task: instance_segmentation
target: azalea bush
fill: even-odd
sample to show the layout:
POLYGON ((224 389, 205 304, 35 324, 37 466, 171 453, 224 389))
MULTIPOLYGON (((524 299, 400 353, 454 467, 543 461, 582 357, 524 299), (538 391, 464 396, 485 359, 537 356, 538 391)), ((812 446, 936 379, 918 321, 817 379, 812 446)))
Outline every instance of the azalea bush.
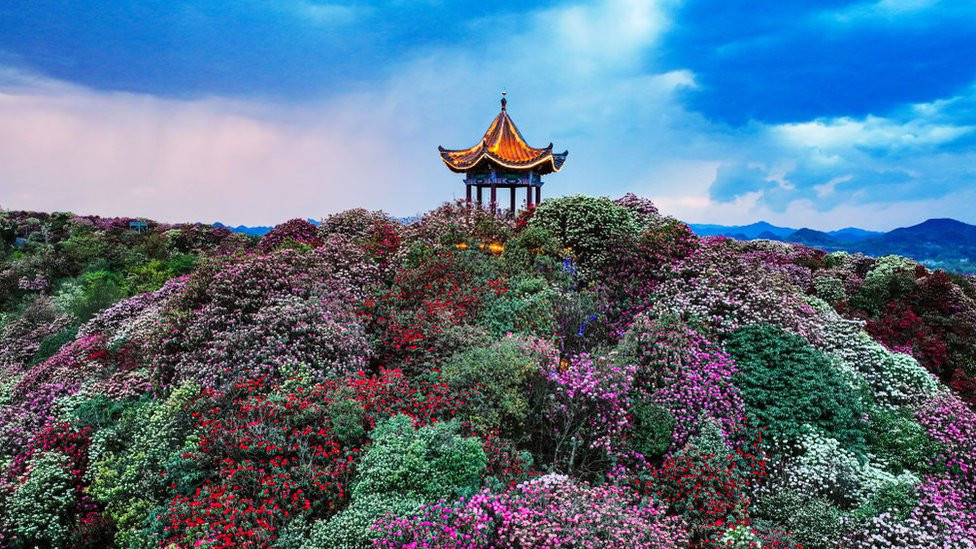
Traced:
POLYGON ((547 200, 538 206, 528 223, 530 227, 537 227, 545 229, 576 257, 589 279, 597 279, 599 273, 613 261, 613 247, 620 242, 635 239, 640 229, 631 210, 608 199, 576 195, 547 200))
POLYGON ((186 286, 170 301, 162 316, 168 320, 155 335, 155 377, 163 384, 178 384, 189 380, 207 387, 222 388, 239 380, 266 374, 281 377, 283 365, 303 369, 320 378, 351 373, 365 367, 369 353, 364 330, 358 323, 354 311, 361 301, 356 288, 349 283, 356 275, 337 262, 328 260, 327 252, 285 250, 266 256, 232 258, 205 265, 187 281, 186 286))
POLYGON ((657 404, 673 421, 670 449, 679 450, 699 429, 703 419, 716 421, 727 437, 741 430, 745 420, 745 406, 739 390, 733 382, 737 369, 730 356, 719 346, 682 321, 672 317, 656 318, 640 315, 620 342, 622 361, 637 364, 634 395, 643 400, 657 404))
POLYGON ((867 427, 864 419, 865 407, 856 390, 844 378, 827 356, 815 350, 801 338, 770 325, 750 325, 733 332, 726 341, 726 347, 734 358, 738 367, 735 382, 740 390, 747 409, 766 430, 771 439, 784 442, 798 440, 811 432, 819 432, 836 439, 852 451, 864 453, 867 427))
POLYGON ((676 517, 669 517, 652 502, 622 489, 611 487, 592 487, 560 475, 547 475, 499 494, 484 492, 452 506, 441 504, 426 506, 416 515, 404 517, 391 517, 378 521, 375 527, 380 534, 374 546, 379 548, 404 549, 421 545, 433 548, 468 548, 472 549, 537 547, 553 549, 569 545, 589 549, 625 546, 639 548, 669 549, 687 546, 687 536, 676 517))

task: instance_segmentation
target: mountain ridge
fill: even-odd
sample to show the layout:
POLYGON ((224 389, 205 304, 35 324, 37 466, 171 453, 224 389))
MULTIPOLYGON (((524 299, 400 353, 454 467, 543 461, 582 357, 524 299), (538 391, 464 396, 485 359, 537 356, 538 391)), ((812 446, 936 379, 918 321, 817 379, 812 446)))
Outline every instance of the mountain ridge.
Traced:
POLYGON ((688 224, 698 236, 724 236, 741 240, 768 239, 801 244, 823 249, 830 252, 841 251, 877 256, 896 254, 912 258, 930 267, 969 273, 976 272, 976 226, 950 218, 931 218, 915 225, 895 228, 887 232, 878 232, 852 227, 831 231, 823 231, 807 228, 796 229, 776 226, 764 221, 742 226, 727 226, 712 224, 688 224))

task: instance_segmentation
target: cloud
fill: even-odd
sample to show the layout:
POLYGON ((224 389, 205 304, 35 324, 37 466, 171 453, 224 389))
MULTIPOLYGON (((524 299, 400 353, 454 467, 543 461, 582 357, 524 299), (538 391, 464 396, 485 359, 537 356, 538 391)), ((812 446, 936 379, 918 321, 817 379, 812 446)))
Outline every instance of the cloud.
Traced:
MULTIPOLYGON (((465 1, 448 7, 424 3, 355 4, 354 12, 333 11, 338 4, 294 1, 250 4, 242 13, 195 5, 180 12, 174 29, 192 29, 172 59, 154 54, 138 63, 159 64, 150 70, 125 65, 131 51, 115 59, 136 72, 127 76, 162 89, 148 90, 126 78, 53 78, 43 62, 36 71, 0 70, 0 205, 11 208, 70 209, 78 212, 253 224, 326 214, 357 205, 384 209, 398 215, 412 215, 464 194, 459 176, 444 169, 435 146, 466 147, 475 143, 496 113, 501 87, 508 88, 509 110, 530 144, 571 150, 565 171, 548 177, 543 196, 578 193, 618 196, 630 191, 652 197, 664 210, 693 222, 750 222, 759 219, 828 228, 843 214, 852 217, 836 226, 871 222, 908 224, 938 214, 976 221, 958 202, 975 180, 976 85, 915 103, 883 98, 872 112, 855 114, 805 104, 816 115, 765 118, 751 115, 753 100, 781 113, 775 97, 759 94, 701 108, 696 102, 722 84, 726 100, 738 91, 717 80, 712 65, 676 64, 673 49, 689 36, 688 26, 700 24, 699 35, 715 24, 700 2, 597 0, 552 3, 524 13, 465 1), (203 33, 238 17, 240 33, 213 52, 202 47, 203 33), (446 15, 467 10, 469 17, 445 23, 446 15), (393 24, 392 36, 364 45, 393 24), (203 60, 187 60, 190 52, 203 52, 203 60), (731 117, 754 118, 747 123, 730 123, 731 117), (389 53, 390 39, 402 50, 389 53), (281 33, 297 33, 276 44, 281 33), (393 15, 409 15, 402 24, 393 15)), ((805 25, 827 25, 825 13, 840 13, 850 2, 812 9, 788 1, 772 7, 768 18, 742 19, 734 37, 683 45, 742 63, 744 52, 786 44, 780 24, 791 14, 805 25)), ((808 89, 809 98, 843 93, 822 87, 808 89)), ((903 10, 912 6, 864 4, 863 9, 903 10)), ((766 86, 776 75, 758 75, 752 87, 766 86)), ((750 79, 759 68, 749 65, 736 78, 750 79)), ((810 70, 827 70, 829 63, 819 59, 810 70)), ((211 41, 225 38, 230 31, 222 28, 211 41)), ((913 11, 927 15, 930 8, 918 4, 913 11)), ((734 2, 726 8, 741 15, 734 2)))
POLYGON ((335 26, 353 24, 373 11, 367 6, 358 6, 336 3, 317 3, 304 0, 295 2, 276 2, 276 5, 287 10, 293 10, 299 16, 308 20, 317 25, 335 26))
POLYGON ((976 5, 963 2, 925 2, 902 0, 871 2, 845 0, 813 3, 788 1, 764 4, 760 15, 752 2, 716 0, 688 0, 674 16, 676 23, 663 42, 665 66, 692 70, 701 86, 686 93, 684 104, 710 118, 737 126, 753 121, 771 124, 812 120, 821 117, 857 117, 889 111, 905 103, 925 102, 959 93, 976 79, 976 65, 963 61, 964 52, 976 51, 976 33, 971 32, 976 19, 976 5))
MULTIPOLYGON (((48 89, 0 93, 0 182, 3 207, 117 215, 142 215, 172 221, 199 220, 257 224, 332 212, 364 204, 376 207, 390 207, 405 196, 396 190, 404 180, 417 179, 417 172, 404 164, 402 155, 416 154, 410 147, 405 152, 382 127, 383 118, 368 118, 368 110, 360 104, 351 118, 348 109, 357 99, 294 113, 279 106, 214 99, 186 101, 123 93, 101 93, 71 86, 49 84, 48 89)), ((408 207, 428 204, 407 200, 408 207)))

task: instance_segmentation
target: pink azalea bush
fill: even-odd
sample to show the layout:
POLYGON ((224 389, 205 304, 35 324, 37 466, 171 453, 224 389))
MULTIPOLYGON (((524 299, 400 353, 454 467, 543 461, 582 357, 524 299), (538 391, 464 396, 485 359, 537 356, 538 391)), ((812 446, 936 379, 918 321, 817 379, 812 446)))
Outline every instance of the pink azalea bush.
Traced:
POLYGON ((552 353, 542 369, 549 386, 544 413, 553 437, 551 448, 553 462, 563 470, 580 474, 597 473, 607 466, 603 460, 623 452, 623 435, 631 425, 628 414, 636 366, 632 364, 617 364, 613 355, 595 357, 585 354, 574 356, 563 362, 554 359, 552 353))
POLYGON ((324 247, 307 253, 285 250, 266 255, 224 259, 207 266, 188 280, 184 290, 170 303, 166 313, 170 321, 161 328, 154 367, 158 380, 169 385, 191 380, 206 387, 217 387, 262 374, 282 375, 282 367, 289 366, 308 373, 317 379, 355 372, 364 367, 369 353, 363 329, 357 320, 355 309, 361 302, 359 291, 352 283, 360 273, 324 247))
POLYGON ((806 302, 800 289, 794 286, 786 275, 742 258, 736 254, 736 243, 722 238, 702 239, 702 246, 694 253, 674 267, 675 275, 660 286, 657 292, 654 310, 662 314, 680 313, 683 317, 704 322, 720 333, 726 334, 746 325, 765 322, 778 325, 811 341, 817 341, 817 312, 806 302))
POLYGON ((80 339, 66 346, 57 354, 20 377, 9 389, 8 402, 0 407, 0 440, 3 453, 10 453, 24 446, 36 432, 53 424, 56 419, 53 409, 58 399, 75 394, 85 382, 101 377, 107 369, 108 352, 104 348, 104 338, 98 334, 80 339))
POLYGON ((688 539, 679 519, 667 516, 662 509, 649 500, 640 498, 621 488, 610 486, 592 487, 561 475, 547 475, 498 494, 485 491, 452 507, 444 503, 423 507, 418 515, 410 517, 389 517, 378 521, 374 527, 380 534, 373 546, 379 549, 427 548, 432 549, 518 549, 523 548, 558 549, 570 546, 582 549, 609 549, 619 547, 632 547, 636 549, 668 549, 686 546, 688 539))
POLYGON ((674 319, 656 319, 646 315, 639 315, 621 342, 625 358, 637 363, 635 392, 667 409, 675 420, 671 449, 678 450, 699 430, 702 421, 710 418, 718 422, 724 435, 730 438, 742 428, 745 418, 744 402, 731 379, 737 370, 733 360, 717 345, 682 322, 674 319))

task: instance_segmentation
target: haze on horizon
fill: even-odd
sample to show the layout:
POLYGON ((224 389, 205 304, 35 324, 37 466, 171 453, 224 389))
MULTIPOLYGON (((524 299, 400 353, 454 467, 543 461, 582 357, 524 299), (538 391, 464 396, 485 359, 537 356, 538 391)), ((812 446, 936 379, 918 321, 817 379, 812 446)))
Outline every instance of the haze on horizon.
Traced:
POLYGON ((850 226, 883 230, 944 216, 976 224, 976 32, 976 3, 925 0, 775 2, 757 10, 747 1, 544 1, 529 9, 516 2, 371 1, 335 3, 306 0, 182 1, 177 2, 9 0, 0 5, 0 207, 107 215, 140 215, 167 221, 220 221, 234 225, 275 224, 292 217, 314 217, 359 206, 407 217, 464 194, 460 179, 441 164, 436 147, 462 148, 474 144, 497 113, 500 90, 508 90, 509 111, 530 144, 570 150, 565 170, 548 178, 543 197, 579 193, 616 196, 631 192, 651 198, 666 213, 697 223, 746 224, 762 219, 778 225, 832 229, 850 226))

